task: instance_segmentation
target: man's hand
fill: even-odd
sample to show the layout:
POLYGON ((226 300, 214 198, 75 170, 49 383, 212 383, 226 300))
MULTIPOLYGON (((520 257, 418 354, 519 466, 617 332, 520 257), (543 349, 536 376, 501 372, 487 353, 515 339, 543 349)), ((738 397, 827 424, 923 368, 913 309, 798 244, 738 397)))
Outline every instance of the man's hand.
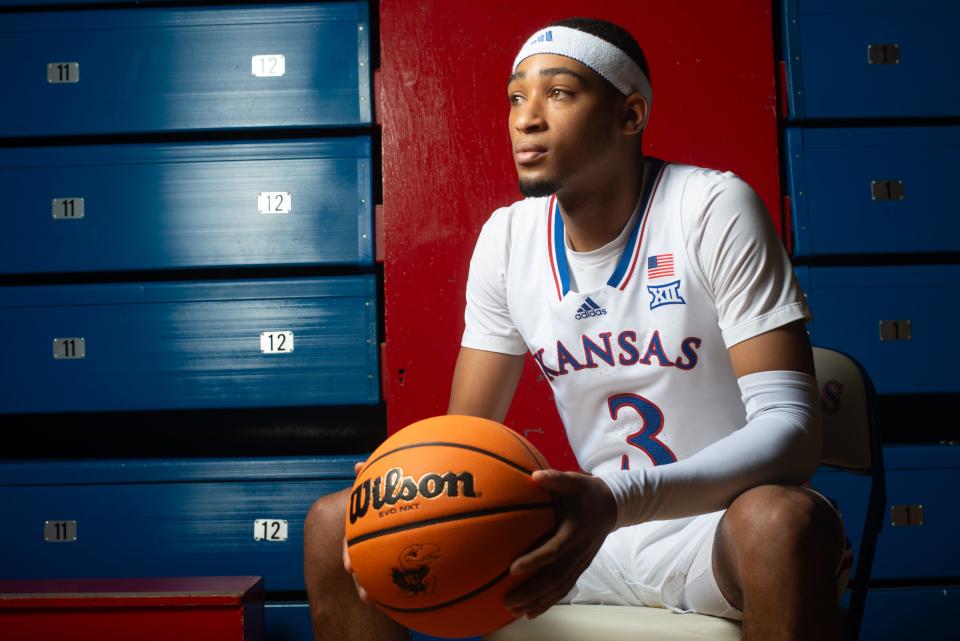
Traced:
POLYGON ((537 470, 531 477, 542 488, 554 492, 562 504, 562 520, 556 534, 538 548, 514 561, 510 569, 512 575, 534 574, 530 578, 507 594, 506 605, 514 614, 521 616, 525 614, 531 619, 540 615, 569 592, 579 576, 589 565, 609 533, 613 530, 617 516, 617 506, 613 495, 604 481, 591 475, 553 470, 537 470))
MULTIPOLYGON (((344 569, 353 579, 359 598, 364 602, 370 602, 369 596, 362 586, 358 583, 350 562, 347 546, 346 536, 344 536, 342 548, 344 569)), ((357 461, 354 466, 355 476, 362 469, 366 462, 367 461, 357 461)))

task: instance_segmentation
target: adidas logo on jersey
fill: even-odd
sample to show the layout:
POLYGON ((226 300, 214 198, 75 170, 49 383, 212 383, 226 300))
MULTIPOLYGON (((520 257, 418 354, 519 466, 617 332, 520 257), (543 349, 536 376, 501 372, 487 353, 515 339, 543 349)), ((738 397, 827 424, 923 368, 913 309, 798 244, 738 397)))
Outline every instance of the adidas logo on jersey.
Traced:
POLYGON ((587 297, 586 301, 581 305, 575 317, 578 320, 586 319, 592 317, 604 315, 607 313, 606 309, 602 308, 598 305, 589 297, 587 297))

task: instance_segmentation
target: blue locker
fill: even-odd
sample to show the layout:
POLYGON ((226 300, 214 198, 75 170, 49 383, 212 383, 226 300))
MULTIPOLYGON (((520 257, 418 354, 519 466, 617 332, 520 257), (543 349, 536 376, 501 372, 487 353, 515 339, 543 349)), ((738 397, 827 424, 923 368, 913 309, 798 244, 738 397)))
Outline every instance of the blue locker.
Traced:
POLYGON ((270 641, 311 641, 314 637, 308 602, 280 601, 272 601, 265 604, 265 620, 266 638, 270 641))
MULTIPOLYGON (((960 485, 960 447, 949 445, 901 445, 884 447, 888 501, 887 520, 878 542, 872 579, 912 578, 940 579, 960 576, 960 557, 956 553, 957 534, 960 530, 960 498, 955 491, 960 485)), ((918 407, 918 415, 922 415, 923 407, 918 407)), ((909 431, 909 426, 903 426, 904 431, 909 431)))
POLYGON ((31 7, 36 6, 40 7, 44 6, 69 7, 75 5, 89 5, 94 3, 99 5, 122 4, 128 5, 132 3, 145 5, 170 4, 175 4, 183 0, 0 0, 0 7, 31 7))
POLYGON ((376 284, 374 275, 263 280, 241 280, 8 287, 0 287, 0 331, 7 336, 2 353, 5 366, 0 372, 0 411, 9 413, 371 404, 379 402, 376 284))
POLYGON ((363 1, 312 4, 200 7, 159 7, 0 14, 0 58, 13 61, 5 76, 6 95, 18 97, 0 102, 0 136, 43 136, 200 130, 349 126, 371 124, 368 3, 363 1))
POLYGON ((954 80, 960 76, 960 62, 955 54, 955 36, 960 30, 960 8, 954 0, 888 0, 866 3, 861 0, 782 0, 783 55, 786 62, 789 117, 794 120, 853 118, 950 117, 960 116, 960 88, 954 80))
MULTIPOLYGON (((960 447, 949 445, 886 445, 883 453, 886 471, 887 503, 883 528, 879 536, 871 576, 872 580, 922 579, 926 581, 948 580, 960 575, 960 557, 953 553, 956 534, 960 529, 960 500, 954 490, 960 486, 960 447)), ((859 478, 827 470, 819 470, 812 483, 820 491, 837 500, 850 539, 856 547, 863 527, 866 505, 866 487, 859 478)), ((917 413, 922 415, 922 406, 917 413)))
POLYGON ((954 365, 960 358, 960 343, 951 339, 955 332, 955 320, 960 312, 960 265, 911 265, 906 266, 848 267, 795 267, 798 281, 806 295, 814 317, 808 327, 813 344, 842 349, 860 361, 871 375, 879 394, 947 393, 956 392, 958 380, 954 365))
POLYGON ((788 192, 791 196, 794 257, 851 254, 950 252, 957 250, 960 224, 954 190, 956 168, 960 166, 960 127, 887 127, 883 128, 790 128, 786 130, 788 192))
POLYGON ((303 591, 303 523, 310 506, 319 497, 353 485, 353 463, 364 455, 329 457, 103 460, 4 462, 0 465, 0 502, 5 508, 5 525, 0 531, 0 578, 193 576, 212 575, 262 575, 267 591, 303 591))
POLYGON ((960 607, 960 586, 954 584, 938 587, 871 588, 867 599, 864 622, 860 638, 866 641, 901 641, 905 639, 915 639, 925 641, 955 641, 960 635, 960 628, 956 620, 956 613, 960 607))
POLYGON ((7 194, 5 208, 8 215, 0 219, 0 273, 86 272, 246 266, 373 265, 373 241, 370 140, 367 136, 321 140, 117 145, 89 145, 0 149, 0 192, 7 194))

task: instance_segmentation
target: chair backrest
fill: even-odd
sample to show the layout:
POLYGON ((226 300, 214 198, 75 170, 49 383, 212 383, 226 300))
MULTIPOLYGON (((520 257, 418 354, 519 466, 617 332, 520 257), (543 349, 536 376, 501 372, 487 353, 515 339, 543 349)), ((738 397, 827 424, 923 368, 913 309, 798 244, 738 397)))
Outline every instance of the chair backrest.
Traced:
POLYGON ((824 424, 824 435, 821 463, 850 470, 867 471, 871 468, 875 458, 873 448, 875 438, 874 393, 869 377, 857 361, 842 352, 828 348, 813 347, 815 368, 821 396, 821 406, 824 424))
POLYGON ((850 641, 858 639, 866 600, 867 590, 877 539, 882 526, 886 503, 886 497, 882 450, 879 432, 876 422, 876 395, 872 381, 863 366, 852 357, 837 350, 815 346, 813 351, 816 376, 820 392, 824 429, 821 463, 871 477, 870 491, 855 572, 849 583, 851 597, 844 637, 850 641))

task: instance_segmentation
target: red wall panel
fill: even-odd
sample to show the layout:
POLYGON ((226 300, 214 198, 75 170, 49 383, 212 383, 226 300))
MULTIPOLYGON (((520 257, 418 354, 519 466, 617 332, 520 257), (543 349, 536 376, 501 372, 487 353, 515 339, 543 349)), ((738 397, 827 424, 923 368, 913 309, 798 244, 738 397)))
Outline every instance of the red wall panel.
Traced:
MULTIPOLYGON (((772 35, 773 24, 770 0, 625 3, 607 0, 583 1, 561 0, 495 3, 484 0, 381 0, 381 119, 383 130, 383 232, 386 336, 384 389, 388 413, 388 432, 446 410, 452 372, 463 329, 464 291, 470 255, 479 229, 494 209, 519 199, 507 132, 506 82, 513 58, 528 34, 554 20, 582 14, 622 23, 637 37, 650 63, 654 100, 644 142, 645 153, 673 161, 733 171, 757 189, 780 229, 780 202, 775 71, 772 35)), ((547 383, 529 361, 506 423, 530 438, 558 468, 571 469, 577 465, 567 446, 547 383)))

